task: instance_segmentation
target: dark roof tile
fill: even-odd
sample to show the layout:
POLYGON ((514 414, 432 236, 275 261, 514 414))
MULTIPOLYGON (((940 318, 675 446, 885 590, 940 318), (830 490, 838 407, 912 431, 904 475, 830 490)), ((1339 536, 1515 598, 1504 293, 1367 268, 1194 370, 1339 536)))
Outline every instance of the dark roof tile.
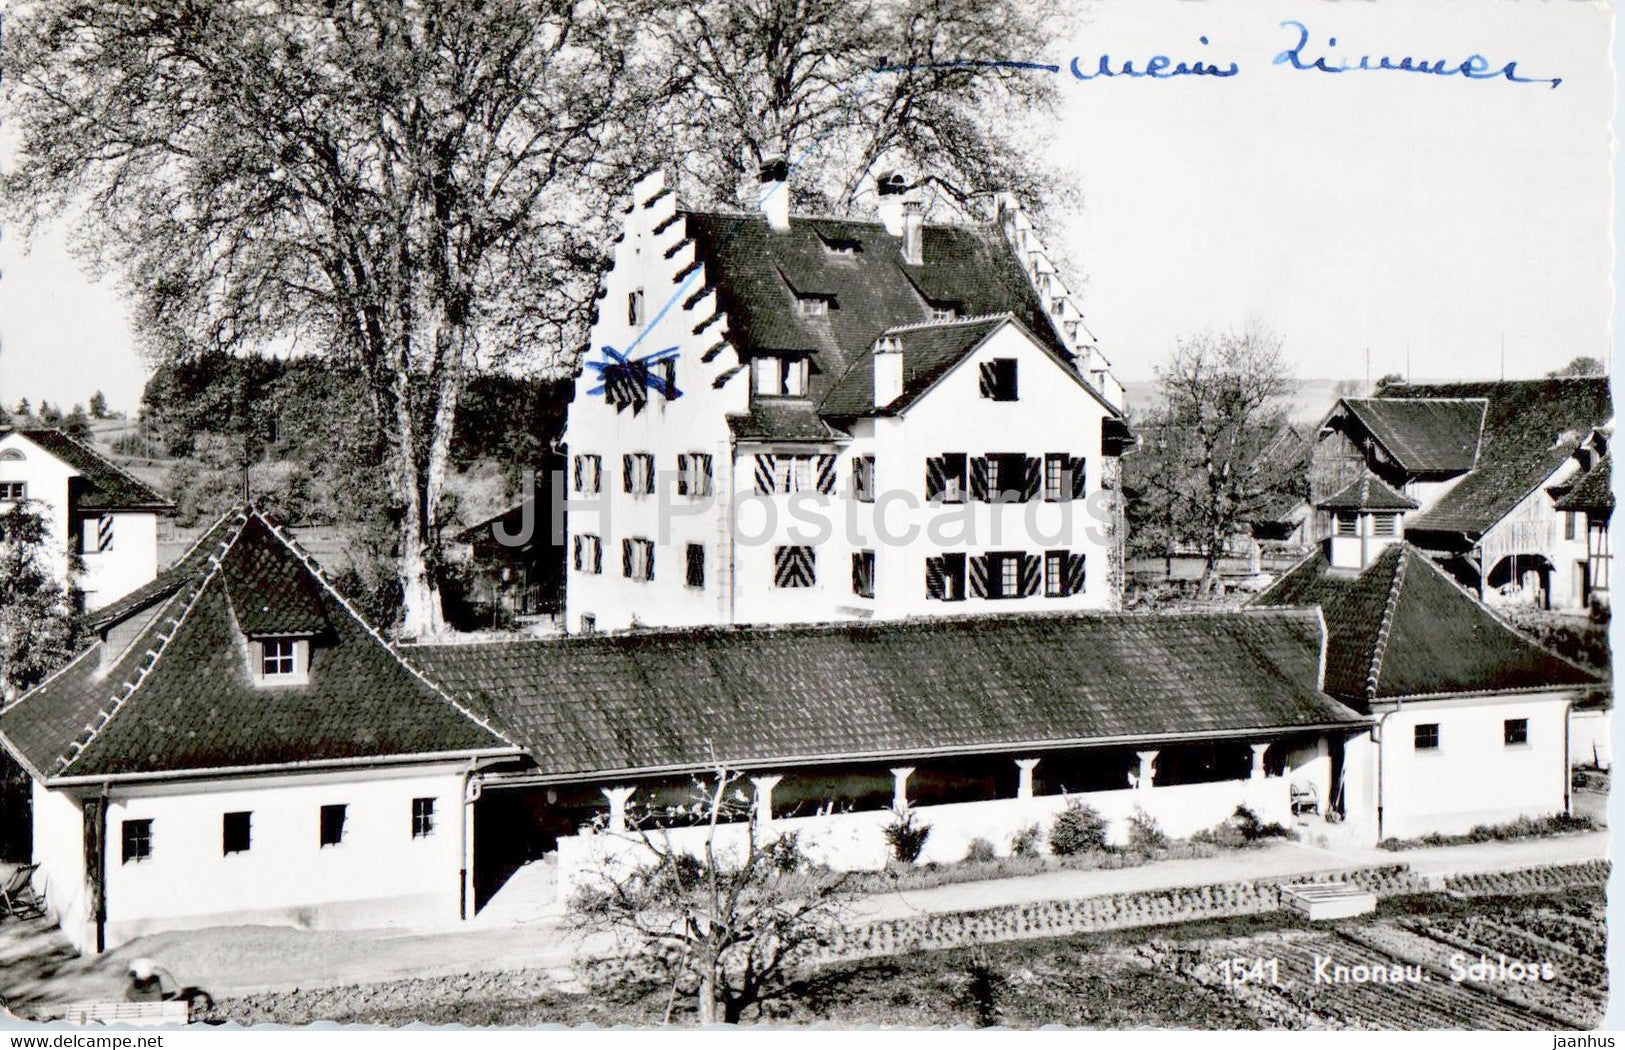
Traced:
POLYGON ((75 500, 81 509, 94 511, 145 511, 166 512, 173 509, 172 503, 143 482, 126 472, 90 446, 55 428, 22 428, 18 433, 70 466, 80 474, 79 482, 82 487, 75 500))

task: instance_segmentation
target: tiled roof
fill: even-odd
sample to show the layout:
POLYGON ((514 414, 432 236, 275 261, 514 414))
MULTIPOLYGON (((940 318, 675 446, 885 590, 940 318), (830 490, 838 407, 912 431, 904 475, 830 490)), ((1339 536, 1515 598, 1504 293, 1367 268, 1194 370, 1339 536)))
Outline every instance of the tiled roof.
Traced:
POLYGON ((1330 568, 1322 553, 1312 554, 1254 600, 1254 607, 1320 605, 1325 616, 1328 633, 1325 691, 1360 707, 1379 700, 1418 696, 1591 686, 1603 684, 1590 672, 1545 649, 1507 625, 1457 585, 1424 554, 1403 541, 1391 545, 1362 572, 1330 568))
POLYGON ((76 503, 82 509, 89 511, 168 511, 173 509, 172 503, 143 482, 126 472, 90 446, 55 428, 22 428, 17 432, 47 452, 66 463, 80 474, 76 503))
POLYGON ((336 761, 515 751, 504 735, 421 675, 320 578, 312 563, 252 510, 227 517, 172 575, 180 581, 153 619, 104 672, 97 645, 0 714, 0 738, 26 765, 50 779, 247 768, 302 766, 336 761), (321 629, 313 641, 309 684, 258 688, 250 679, 237 622, 245 613, 257 628, 321 629))
POLYGON ((1563 379, 1386 386, 1380 393, 1380 399, 1405 400, 1449 398, 1482 398, 1487 402, 1478 457, 1473 470, 1429 508, 1407 521, 1407 532, 1434 531, 1482 535, 1550 476, 1592 431, 1612 418, 1612 408, 1607 376, 1563 379))
POLYGON ((1611 511, 1614 505, 1614 498, 1611 487, 1611 455, 1606 455, 1590 470, 1581 475, 1571 488, 1558 499, 1555 505, 1558 510, 1594 512, 1611 511))
POLYGON ((627 635, 547 641, 415 648, 412 658, 449 688, 469 695, 493 713, 527 749, 542 775, 560 777, 702 768, 716 761, 745 765, 1071 746, 1082 742, 1141 741, 1353 724, 1360 719, 1318 689, 1322 627, 1313 609, 1171 615, 1037 615, 627 635))
POLYGON ((1458 473, 1472 469, 1479 451, 1479 441, 1487 402, 1482 399, 1451 399, 1405 400, 1370 398, 1348 398, 1343 403, 1406 471, 1413 473, 1458 473))
POLYGON ((149 582, 108 605, 89 612, 85 624, 98 631, 172 596, 207 568, 209 559, 218 553, 240 526, 238 511, 229 511, 213 522, 183 555, 149 582))
POLYGON ((747 415, 729 417, 730 429, 735 439, 743 441, 795 441, 824 443, 846 439, 846 435, 826 422, 811 402, 794 398, 776 399, 755 397, 747 415))
POLYGON ((1396 491, 1374 475, 1366 473, 1335 494, 1319 502, 1316 506, 1332 510, 1348 510, 1393 511, 1414 510, 1420 506, 1417 501, 1396 491))
POLYGON ((729 321, 728 338, 744 358, 766 351, 801 351, 812 355, 809 398, 816 405, 886 329, 932 320, 931 303, 952 304, 963 316, 1012 312, 1049 349, 1064 356, 1066 351, 1026 274, 997 228, 927 224, 923 231, 923 266, 907 266, 901 256, 901 239, 888 233, 880 223, 794 215, 787 230, 774 230, 762 215, 683 212, 695 251, 729 321), (802 316, 796 293, 832 297, 833 304, 824 315, 802 316), (850 255, 831 250, 832 242, 852 245, 850 255))

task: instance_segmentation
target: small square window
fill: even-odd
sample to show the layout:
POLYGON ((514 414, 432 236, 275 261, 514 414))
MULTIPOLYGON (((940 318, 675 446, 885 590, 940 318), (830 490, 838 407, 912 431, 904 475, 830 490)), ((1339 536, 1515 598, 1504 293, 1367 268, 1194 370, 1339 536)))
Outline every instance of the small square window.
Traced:
POLYGON ((346 828, 347 805, 342 804, 323 805, 320 809, 320 847, 337 846, 343 842, 346 828))
POLYGON ((251 813, 246 811, 224 813, 222 821, 222 854, 227 855, 249 851, 251 844, 251 813))
POLYGON ((697 588, 703 588, 705 584, 705 547, 701 544, 691 543, 686 545, 686 586, 697 588))
POLYGON ((585 635, 590 635, 596 633, 596 616, 592 614, 582 614, 580 618, 580 632, 585 635))
POLYGON ((800 296, 798 300, 798 308, 801 316, 808 317, 825 316, 828 312, 830 303, 828 297, 818 296, 800 296))
POLYGON ((297 641, 289 638, 267 638, 260 642, 262 652, 261 667, 262 676, 267 679, 290 678, 297 674, 297 641))
POLYGON ((1435 723, 1419 724, 1414 727, 1414 747, 1416 751, 1439 749, 1439 725, 1435 723))
POLYGON ((414 798, 412 802, 412 838, 425 838, 433 834, 435 827, 435 798, 414 798))
POLYGON ((1509 746, 1527 745, 1528 741, 1528 719, 1524 718, 1504 720, 1504 745, 1509 746))
POLYGON ((151 858, 153 841, 153 822, 150 818, 141 820, 125 820, 121 824, 122 863, 126 864, 145 861, 151 858))
POLYGON ((0 482, 0 500, 19 501, 26 499, 26 482, 0 482))

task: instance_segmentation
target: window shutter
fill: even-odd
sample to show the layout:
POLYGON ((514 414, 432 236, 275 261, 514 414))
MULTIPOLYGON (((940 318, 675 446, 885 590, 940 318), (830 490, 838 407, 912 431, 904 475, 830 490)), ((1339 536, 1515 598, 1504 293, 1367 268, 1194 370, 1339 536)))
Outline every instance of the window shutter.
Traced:
POLYGON ((833 495, 835 490, 836 456, 832 454, 820 454, 817 458, 817 489, 820 494, 833 495))
POLYGON ((1072 595, 1082 593, 1085 588, 1085 555, 1081 553, 1069 553, 1067 562, 1065 594, 1072 595))
POLYGON ((989 597, 988 575, 990 570, 990 556, 985 554, 969 557, 968 562, 969 589, 972 597, 979 598, 985 598, 989 597))
POLYGON ((1024 457, 1024 470, 1021 489, 1021 498, 1023 502, 1032 501, 1040 497, 1043 487, 1043 459, 1034 457, 1024 457))
POLYGON ((801 588, 813 586, 816 582, 813 549, 809 546, 786 546, 775 549, 775 586, 782 588, 801 588))
POLYGON ((677 494, 685 496, 690 494, 690 469, 691 457, 687 454, 679 453, 677 457, 678 472, 677 481, 677 494))
POLYGON ((926 562, 926 595, 928 599, 940 600, 944 599, 943 575, 943 559, 939 557, 927 557, 926 562))
POLYGON ((643 573, 643 580, 654 580, 654 545, 652 540, 642 540, 641 544, 644 558, 643 573))
POLYGON ((771 455, 759 454, 755 456, 755 474, 756 490, 758 494, 771 494, 774 490, 775 457, 771 455))
POLYGON ((926 501, 942 500, 946 491, 946 462, 943 456, 928 458, 926 462, 926 501))
POLYGON ((970 459, 970 493, 973 500, 985 502, 989 500, 989 490, 988 463, 986 457, 978 456, 970 459))
POLYGON ((573 560, 574 568, 579 572, 583 567, 583 537, 578 535, 573 538, 573 560))
POLYGON ((592 572, 599 575, 602 571, 602 540, 596 536, 592 538, 591 546, 592 562, 592 572))
POLYGON ((1070 480, 1070 495, 1072 500, 1084 500, 1086 493, 1086 460, 1081 457, 1076 457, 1069 460, 1070 480))
POLYGON ((1041 591, 1043 575, 1043 557, 1038 555, 1021 554, 1020 589, 1021 596, 1028 597, 1037 595, 1041 591))
POLYGON ((991 398, 995 397, 998 384, 997 377, 997 369, 994 362, 988 361, 980 363, 979 367, 980 383, 980 396, 984 398, 991 398))
POLYGON ((631 578, 633 574, 632 570, 633 558, 633 542, 629 539, 623 539, 622 549, 623 553, 623 575, 627 578, 631 578))
POLYGON ((713 494, 713 458, 711 454, 697 454, 694 458, 697 462, 698 467, 697 490, 696 495, 709 497, 713 494))
POLYGON ((623 454, 623 491, 629 494, 634 491, 634 456, 630 454, 623 454))
POLYGON ((574 470, 573 479, 575 492, 584 492, 584 481, 583 477, 584 469, 584 456, 578 455, 574 457, 574 470))

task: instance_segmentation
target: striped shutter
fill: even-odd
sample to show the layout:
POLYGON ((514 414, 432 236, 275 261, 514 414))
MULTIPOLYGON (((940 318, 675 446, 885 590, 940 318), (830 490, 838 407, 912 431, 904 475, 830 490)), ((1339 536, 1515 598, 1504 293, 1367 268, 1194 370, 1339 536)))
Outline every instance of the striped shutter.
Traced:
POLYGON ((1021 597, 1033 597, 1041 592, 1043 580, 1043 559, 1041 555, 1022 554, 1019 581, 1021 597))
POLYGON ((623 491, 629 494, 633 492, 634 455, 630 454, 623 454, 623 491))
POLYGON ((944 600, 944 578, 943 559, 939 557, 927 557, 926 562, 926 598, 934 600, 944 600))
POLYGON ((573 465, 574 469, 573 477, 574 485, 574 491, 579 493, 584 491, 584 481, 583 476, 585 463, 584 462, 584 456, 579 454, 574 457, 573 465))
POLYGON ((602 570, 602 540, 598 537, 592 537, 590 546, 592 557, 592 572, 595 574, 601 574, 602 570))
POLYGON ((812 586, 816 583, 813 548, 809 546, 784 546, 775 549, 775 586, 782 588, 803 588, 812 586))
POLYGON ((836 456, 832 454, 820 454, 817 458, 817 491, 822 494, 833 495, 835 490, 836 470, 836 456))
POLYGON ((578 535, 573 538, 573 562, 574 568, 578 571, 582 570, 583 566, 583 537, 578 535))
POLYGON ((1021 490, 1021 502, 1028 502, 1039 498, 1043 490, 1043 459, 1034 457, 1025 457, 1023 461, 1023 472, 1021 490))
POLYGON ((690 495, 690 473, 692 456, 680 452, 677 457, 678 468, 677 487, 677 494, 684 496, 690 495))
POLYGON ((653 541, 649 540, 640 541, 643 551, 644 560, 643 569, 643 580, 654 580, 654 568, 655 554, 653 541))
POLYGON ((1081 500, 1085 498, 1086 492, 1086 460, 1081 457, 1070 458, 1068 467, 1070 474, 1070 498, 1074 500, 1081 500))
POLYGON ((774 475, 776 463, 776 459, 773 455, 759 454, 755 456, 755 480, 757 494, 770 494, 774 492, 774 475))
POLYGON ((627 578, 632 578, 633 574, 633 543, 631 539, 623 539, 622 545, 623 559, 623 576, 627 578))
POLYGON ((968 557, 969 590, 972 597, 979 598, 987 598, 989 594, 989 585, 988 581, 990 566, 991 556, 985 554, 968 557))
POLYGON ((693 457, 697 465, 697 489, 695 495, 707 497, 713 495, 713 457, 709 454, 697 454, 693 457))
POLYGON ((993 398, 997 389, 996 367, 992 361, 981 362, 979 366, 980 384, 980 396, 984 398, 993 398))
POLYGON ((114 517, 110 514, 104 514, 99 517, 97 525, 97 552, 104 552, 112 549, 114 536, 114 517))
POLYGON ((984 502, 989 501, 989 478, 988 463, 986 457, 978 456, 970 459, 970 491, 971 499, 984 502))
POLYGON ((946 461, 944 457, 928 457, 926 465, 926 478, 925 489, 927 501, 941 500, 945 496, 947 485, 946 470, 946 461))
POLYGON ((1085 587, 1085 555, 1081 553, 1069 553, 1067 557, 1065 594, 1072 595, 1083 593, 1085 587))

